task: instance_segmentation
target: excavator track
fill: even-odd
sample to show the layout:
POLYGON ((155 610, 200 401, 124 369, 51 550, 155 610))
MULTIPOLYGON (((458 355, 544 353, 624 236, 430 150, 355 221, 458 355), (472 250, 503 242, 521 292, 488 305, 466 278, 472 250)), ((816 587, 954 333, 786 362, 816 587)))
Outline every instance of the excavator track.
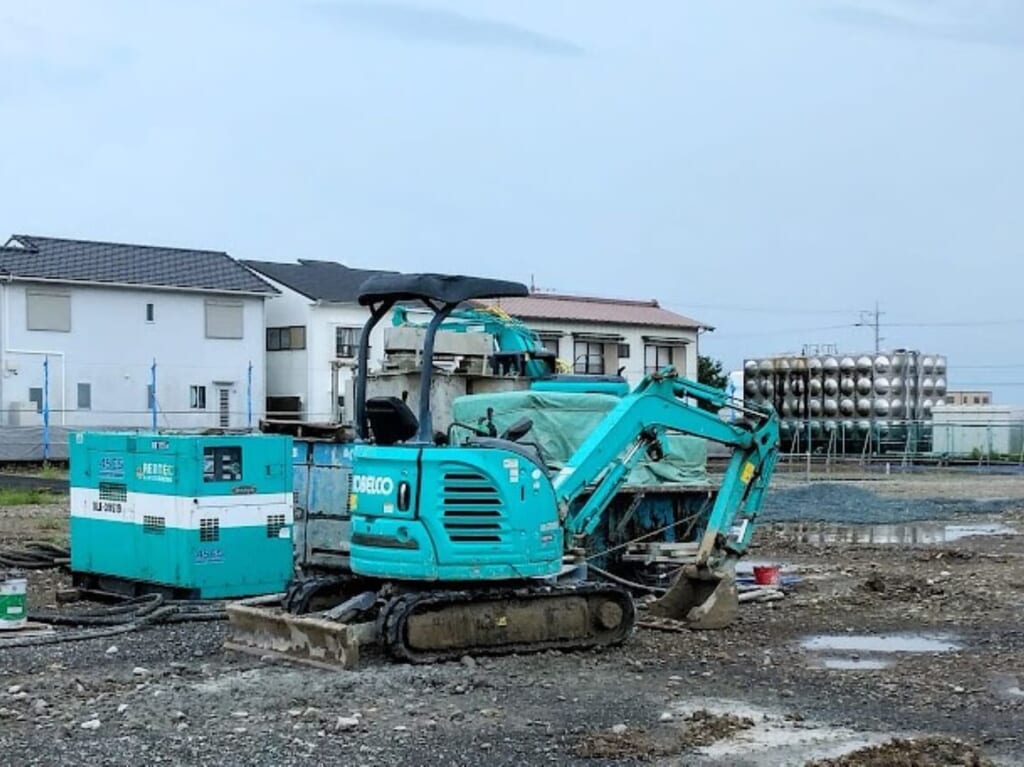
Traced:
POLYGON ((578 650, 620 644, 632 634, 636 624, 636 609, 629 591, 613 584, 597 583, 580 583, 567 585, 460 590, 442 590, 407 593, 392 598, 381 612, 379 625, 382 645, 390 658, 413 663, 432 663, 456 659, 466 655, 496 655, 554 650, 578 650))

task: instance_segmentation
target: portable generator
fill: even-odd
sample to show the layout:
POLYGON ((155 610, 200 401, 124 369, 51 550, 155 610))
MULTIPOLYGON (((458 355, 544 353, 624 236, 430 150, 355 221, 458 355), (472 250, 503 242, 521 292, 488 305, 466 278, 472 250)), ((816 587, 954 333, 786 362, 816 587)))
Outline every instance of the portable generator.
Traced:
POLYGON ((161 593, 172 598, 197 599, 248 596, 283 591, 292 574, 293 478, 291 436, 253 433, 227 434, 76 432, 69 436, 70 482, 70 569, 77 588, 133 595, 161 593))

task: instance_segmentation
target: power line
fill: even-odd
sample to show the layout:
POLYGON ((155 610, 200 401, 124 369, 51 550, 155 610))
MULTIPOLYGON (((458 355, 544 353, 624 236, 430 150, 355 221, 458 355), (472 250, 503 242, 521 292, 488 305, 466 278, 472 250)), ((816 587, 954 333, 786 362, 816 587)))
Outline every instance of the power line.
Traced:
POLYGON ((682 310, 693 309, 709 309, 727 311, 776 314, 781 315, 808 315, 839 314, 848 315, 854 313, 854 310, 836 309, 797 309, 774 307, 765 307, 742 305, 700 304, 674 300, 664 301, 659 300, 660 305, 667 308, 674 308, 682 310))
POLYGON ((731 333, 721 334, 715 333, 707 336, 708 340, 713 340, 725 338, 742 338, 760 336, 769 336, 792 333, 802 333, 851 328, 853 324, 838 325, 811 327, 792 328, 767 331, 759 331, 747 333, 731 333))
POLYGON ((875 351, 877 354, 880 350, 880 343, 883 339, 880 335, 880 318, 883 313, 879 311, 879 306, 876 300, 874 311, 861 311, 861 320, 855 325, 859 327, 864 326, 873 326, 874 330, 875 344, 875 351), (872 321, 868 322, 869 318, 872 321))

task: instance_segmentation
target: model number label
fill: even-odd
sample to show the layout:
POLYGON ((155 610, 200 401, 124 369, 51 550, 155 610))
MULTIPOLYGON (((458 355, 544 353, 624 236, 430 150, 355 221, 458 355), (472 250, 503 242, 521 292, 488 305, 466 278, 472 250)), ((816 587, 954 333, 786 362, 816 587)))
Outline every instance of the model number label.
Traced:
POLYGON ((386 495, 391 494, 394 490, 394 482, 390 477, 386 477, 365 475, 355 475, 352 479, 352 486, 353 492, 374 495, 386 495))
POLYGON ((118 502, 92 501, 92 510, 95 512, 102 512, 115 513, 119 514, 123 513, 123 507, 121 503, 118 502))
POLYGON ((99 474, 101 478, 116 479, 124 479, 124 462, 122 458, 118 457, 101 457, 99 461, 99 474))

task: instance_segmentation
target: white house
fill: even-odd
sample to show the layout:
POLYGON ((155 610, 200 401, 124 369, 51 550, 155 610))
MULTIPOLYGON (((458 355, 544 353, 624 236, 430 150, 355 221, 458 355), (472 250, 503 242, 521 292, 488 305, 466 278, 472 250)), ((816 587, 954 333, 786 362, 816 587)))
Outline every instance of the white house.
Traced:
POLYGON ((40 425, 45 409, 49 424, 58 427, 150 427, 155 412, 159 428, 240 427, 257 424, 264 407, 264 302, 275 290, 225 253, 14 234, 0 250, 0 407, 5 425, 40 425))
POLYGON ((507 297, 479 303, 494 305, 527 323, 540 337, 546 348, 554 352, 578 373, 612 375, 620 372, 631 385, 639 382, 645 374, 671 364, 684 376, 696 380, 698 371, 699 333, 713 328, 699 321, 665 309, 655 300, 644 301, 543 293, 533 293, 527 297, 507 297))
MULTIPOLYGON (((335 421, 341 413, 347 414, 344 395, 356 365, 360 332, 370 313, 357 302, 360 287, 366 279, 380 271, 350 268, 337 262, 300 259, 297 263, 242 261, 255 273, 275 287, 279 294, 267 303, 266 349, 267 417, 296 417, 308 421, 335 421)), ((370 369, 378 367, 383 359, 383 334, 389 318, 385 318, 376 327, 370 338, 370 369)))
MULTIPOLYGON (((329 421, 349 415, 343 397, 355 368, 359 333, 370 313, 356 302, 361 284, 369 277, 385 270, 356 269, 334 262, 301 259, 296 263, 249 261, 242 262, 280 292, 267 303, 267 411, 270 416, 298 418, 309 421, 329 421)), ((673 363, 684 376, 697 377, 698 334, 710 326, 660 307, 656 301, 633 301, 533 293, 530 297, 500 299, 477 303, 495 305, 523 320, 538 333, 546 347, 553 350, 579 373, 616 374, 619 368, 630 383, 637 383, 646 372, 673 363)), ((370 338, 370 369, 379 369, 383 361, 384 333, 390 318, 383 319, 370 338)))

